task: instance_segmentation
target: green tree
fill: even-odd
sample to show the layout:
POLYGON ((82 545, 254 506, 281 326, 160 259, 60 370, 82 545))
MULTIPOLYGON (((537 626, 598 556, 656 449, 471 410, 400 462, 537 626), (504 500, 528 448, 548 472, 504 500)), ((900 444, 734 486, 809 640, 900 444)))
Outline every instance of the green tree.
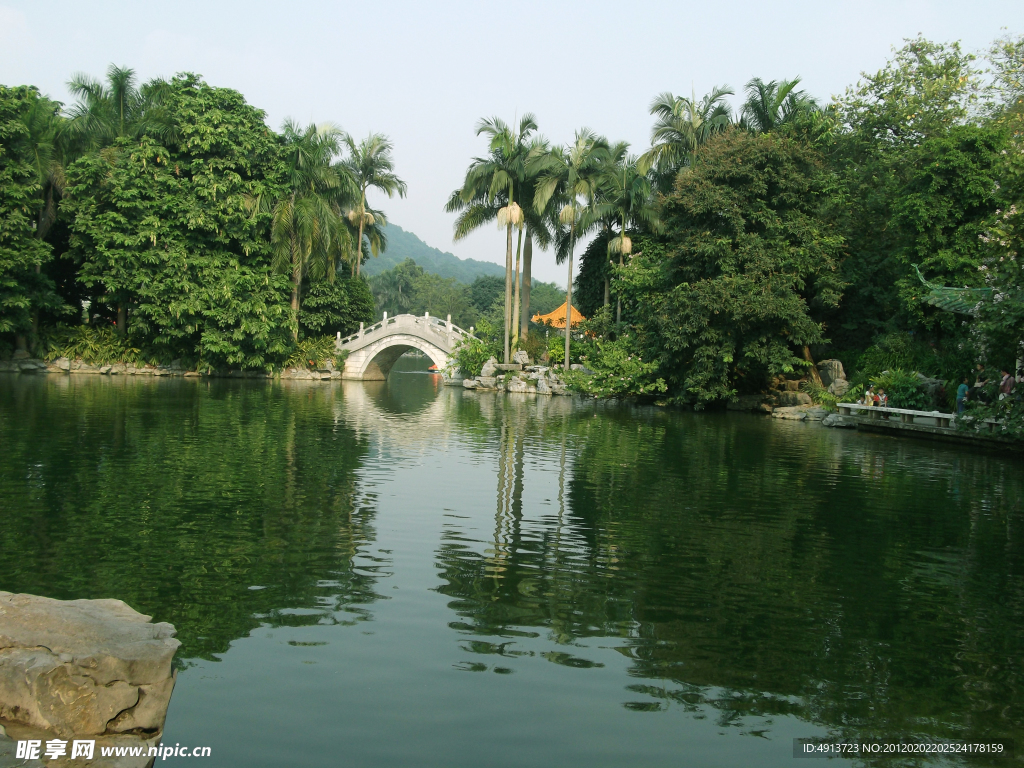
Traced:
POLYGON ((264 113, 250 106, 236 91, 213 87, 186 73, 169 82, 165 108, 175 117, 177 138, 166 148, 149 136, 117 139, 112 153, 90 153, 68 166, 68 188, 60 208, 72 227, 69 256, 80 264, 80 280, 103 296, 133 296, 133 319, 127 331, 137 346, 162 359, 182 358, 214 367, 259 368, 274 364, 287 350, 288 309, 286 299, 288 283, 271 269, 273 250, 264 233, 270 213, 249 214, 244 203, 253 197, 276 198, 284 172, 278 140, 264 125, 264 113))
POLYGON ((620 270, 622 290, 633 302, 639 346, 661 363, 661 372, 676 399, 701 404, 731 396, 739 387, 758 391, 772 376, 806 368, 806 346, 825 341, 825 329, 815 315, 838 303, 842 287, 837 271, 844 240, 832 222, 835 199, 821 157, 807 145, 776 134, 753 134, 733 129, 701 149, 692 170, 678 177, 674 193, 665 200, 663 214, 666 230, 664 240, 645 238, 632 262, 620 270))
POLYGON ((31 152, 30 132, 26 119, 41 98, 34 88, 0 86, 0 335, 16 335, 19 349, 25 351, 25 336, 32 327, 32 285, 39 267, 50 258, 51 247, 36 236, 36 216, 40 207, 42 185, 31 152))
MULTIPOLYGON (((914 277, 910 265, 915 242, 926 243, 928 220, 935 215, 919 205, 927 196, 940 207, 953 202, 946 194, 973 186, 953 179, 949 172, 959 168, 978 167, 976 160, 954 163, 928 181, 929 170, 918 166, 929 157, 953 157, 941 146, 950 130, 967 124, 975 110, 982 78, 972 56, 961 51, 958 45, 939 45, 917 37, 894 52, 890 61, 875 74, 865 74, 837 100, 836 111, 840 127, 829 156, 849 204, 838 214, 848 242, 849 256, 842 264, 842 277, 848 285, 841 309, 830 319, 833 341, 842 349, 863 349, 879 334, 915 328, 919 323, 919 312, 909 312, 904 299, 914 277), (907 203, 909 190, 919 206, 916 214, 907 203), (926 226, 919 232, 915 221, 926 226)), ((956 211, 949 209, 940 218, 948 225, 956 211)))
MULTIPOLYGON (((61 104, 39 95, 22 117, 27 129, 22 151, 30 160, 40 188, 35 225, 35 237, 46 241, 57 216, 57 206, 65 184, 65 168, 70 155, 66 132, 67 122, 60 114, 61 104)), ((51 242, 51 257, 44 262, 36 264, 33 273, 26 276, 24 284, 31 301, 31 334, 33 346, 38 338, 41 311, 53 316, 60 316, 68 310, 60 296, 56 293, 54 282, 44 268, 53 263, 51 242)), ((22 335, 17 346, 22 349, 28 348, 22 335)))
POLYGON ((308 284, 303 291, 301 322, 301 328, 305 336, 334 335, 338 333, 345 337, 358 329, 360 322, 372 322, 374 315, 374 296, 363 278, 346 278, 340 273, 333 282, 317 281, 308 284))
POLYGON ((344 140, 350 155, 344 162, 358 190, 356 202, 349 213, 349 220, 358 230, 357 234, 353 273, 358 277, 362 260, 364 228, 368 226, 373 227, 370 243, 374 255, 382 251, 383 234, 382 229, 387 223, 382 215, 367 208, 366 193, 370 187, 385 193, 390 199, 396 194, 404 198, 408 187, 394 172, 394 162, 391 154, 393 148, 389 139, 382 134, 372 134, 357 144, 350 135, 345 135, 344 140))
POLYGON ((503 289, 503 280, 495 276, 478 276, 470 286, 470 298, 477 311, 481 313, 488 311, 501 297, 503 289))
MULTIPOLYGON (((134 142, 150 137, 159 141, 173 139, 176 134, 174 120, 162 102, 169 86, 164 81, 154 80, 139 88, 134 69, 109 65, 106 84, 85 74, 76 74, 68 84, 69 91, 79 99, 68 111, 68 122, 64 130, 66 141, 79 150, 94 153, 103 153, 107 162, 116 162, 118 153, 133 146, 134 142)), ((127 331, 129 307, 135 298, 128 290, 125 281, 116 279, 109 282, 110 297, 116 307, 116 324, 118 335, 124 335, 127 331)))
POLYGON ((416 264, 413 259, 407 259, 394 267, 370 278, 369 285, 379 312, 387 312, 392 316, 410 312, 415 306, 416 298, 415 293, 416 281, 423 273, 423 269, 416 264))
POLYGON ((893 203, 891 223, 903 236, 897 256, 904 272, 897 284, 903 313, 908 318, 928 326, 941 319, 949 327, 956 323, 950 313, 938 312, 923 304, 920 280, 910 271, 915 263, 931 279, 947 285, 964 286, 982 286, 984 274, 978 269, 984 262, 987 249, 982 239, 989 220, 998 207, 999 180, 996 173, 1006 137, 1000 127, 969 126, 955 126, 943 135, 928 138, 905 154, 909 167, 906 181, 893 203))

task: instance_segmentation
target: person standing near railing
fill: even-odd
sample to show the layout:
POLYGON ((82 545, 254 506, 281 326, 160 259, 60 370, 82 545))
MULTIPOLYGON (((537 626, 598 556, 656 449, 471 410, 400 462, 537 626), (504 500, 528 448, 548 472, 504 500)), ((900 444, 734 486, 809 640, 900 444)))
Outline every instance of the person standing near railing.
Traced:
POLYGON ((999 388, 999 400, 1003 400, 1010 396, 1015 387, 1015 380, 1005 368, 1001 372, 1002 376, 999 388))
POLYGON ((968 383, 969 378, 965 376, 956 391, 956 411, 958 415, 963 414, 965 410, 970 388, 968 383))

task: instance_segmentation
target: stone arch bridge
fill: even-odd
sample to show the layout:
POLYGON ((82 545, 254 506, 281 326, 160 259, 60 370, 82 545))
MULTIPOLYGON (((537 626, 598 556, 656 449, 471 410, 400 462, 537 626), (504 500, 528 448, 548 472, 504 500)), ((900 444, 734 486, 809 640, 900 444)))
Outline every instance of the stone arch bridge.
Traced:
POLYGON ((392 317, 385 316, 383 320, 365 328, 361 325, 359 332, 345 338, 339 338, 336 344, 338 351, 348 350, 349 354, 345 362, 342 378, 353 380, 385 380, 394 364, 403 354, 414 349, 425 353, 441 371, 445 368, 458 341, 470 334, 452 323, 449 315, 447 321, 432 317, 428 314, 423 316, 403 314, 392 317))

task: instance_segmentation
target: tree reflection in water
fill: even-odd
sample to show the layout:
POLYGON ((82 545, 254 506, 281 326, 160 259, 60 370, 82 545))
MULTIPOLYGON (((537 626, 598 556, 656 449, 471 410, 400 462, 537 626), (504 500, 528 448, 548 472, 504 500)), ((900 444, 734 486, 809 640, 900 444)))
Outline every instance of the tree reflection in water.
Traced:
POLYGON ((601 653, 584 641, 595 637, 631 661, 623 706, 641 712, 677 707, 703 718, 710 713, 724 726, 790 714, 844 736, 1023 737, 1024 549, 1021 534, 1024 479, 1017 461, 930 445, 721 414, 691 415, 612 405, 580 404, 553 417, 535 403, 509 397, 486 407, 478 395, 473 418, 486 413, 496 442, 498 488, 494 540, 488 546, 450 525, 437 552, 441 593, 450 597, 463 649, 476 654, 523 655, 575 667, 602 666, 601 653), (523 507, 523 487, 558 472, 558 515, 523 507))
POLYGON ((126 377, 45 377, 10 377, 0 389, 0 486, 5 503, 0 561, 0 588, 68 599, 117 597, 158 620, 173 622, 184 645, 177 658, 211 658, 257 626, 344 622, 368 618, 375 594, 376 572, 390 564, 362 553, 374 540, 373 511, 357 488, 355 473, 367 447, 334 413, 335 389, 310 386, 198 380, 137 381, 126 377))

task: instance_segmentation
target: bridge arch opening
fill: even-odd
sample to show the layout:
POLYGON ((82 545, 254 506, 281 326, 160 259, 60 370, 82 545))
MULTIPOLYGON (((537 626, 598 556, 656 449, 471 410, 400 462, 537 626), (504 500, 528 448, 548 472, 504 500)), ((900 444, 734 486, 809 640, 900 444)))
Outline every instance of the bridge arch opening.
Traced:
POLYGON ((426 354, 439 369, 447 365, 448 357, 445 353, 432 345, 423 342, 417 343, 407 339, 383 347, 367 361, 361 377, 365 381, 384 381, 399 358, 406 353, 415 350, 426 354))

